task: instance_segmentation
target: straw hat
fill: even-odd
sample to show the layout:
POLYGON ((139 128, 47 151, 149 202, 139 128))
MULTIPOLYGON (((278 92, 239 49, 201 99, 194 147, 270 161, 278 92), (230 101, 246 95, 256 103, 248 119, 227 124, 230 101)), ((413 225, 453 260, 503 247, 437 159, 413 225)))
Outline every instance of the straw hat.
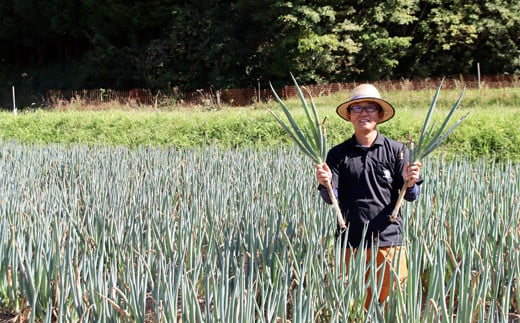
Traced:
POLYGON ((394 115, 395 111, 391 104, 382 99, 379 92, 373 85, 369 84, 361 84, 353 89, 350 99, 337 107, 336 111, 339 116, 348 121, 350 121, 350 114, 347 109, 352 105, 359 102, 363 101, 367 101, 376 103, 383 109, 384 115, 378 123, 382 123, 391 119, 394 115))

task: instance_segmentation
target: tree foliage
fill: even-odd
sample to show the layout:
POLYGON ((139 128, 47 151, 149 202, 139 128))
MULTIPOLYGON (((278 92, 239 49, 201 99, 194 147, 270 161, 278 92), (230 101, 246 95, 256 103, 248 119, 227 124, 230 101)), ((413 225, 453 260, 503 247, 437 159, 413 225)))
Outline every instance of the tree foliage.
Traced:
POLYGON ((479 1, 475 0, 420 0, 364 1, 316 0, 312 1, 248 0, 197 0, 191 1, 169 0, 54 0, 48 1, 12 0, 0 2, 2 18, 0 22, 1 59, 0 80, 4 87, 14 84, 41 91, 51 88, 110 88, 117 89, 141 87, 160 89, 175 87, 187 90, 205 88, 256 87, 259 81, 265 88, 269 80, 275 85, 290 83, 289 72, 294 73, 302 83, 430 77, 474 73, 479 62, 484 74, 520 73, 520 0, 479 1))

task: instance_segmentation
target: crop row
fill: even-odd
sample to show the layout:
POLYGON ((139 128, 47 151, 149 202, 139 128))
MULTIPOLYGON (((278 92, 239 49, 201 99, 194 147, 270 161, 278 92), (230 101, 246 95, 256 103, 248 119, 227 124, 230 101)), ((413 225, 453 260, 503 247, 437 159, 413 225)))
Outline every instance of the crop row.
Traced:
POLYGON ((276 320, 341 322, 367 319, 394 322, 426 321, 433 322, 506 321, 520 311, 520 254, 519 249, 520 165, 483 160, 475 162, 434 158, 425 161, 423 191, 418 201, 404 206, 405 236, 410 275, 403 288, 391 294, 384 306, 373 300, 367 312, 363 308, 368 286, 377 291, 375 276, 364 277, 365 270, 374 265, 358 256, 349 266, 341 266, 341 247, 334 243, 335 218, 332 209, 318 198, 312 164, 293 150, 237 150, 208 147, 186 150, 140 147, 136 149, 81 146, 39 146, 4 143, 0 149, 0 233, 0 307, 4 313, 26 319, 44 321, 186 321, 190 322, 247 321, 271 322, 276 320))

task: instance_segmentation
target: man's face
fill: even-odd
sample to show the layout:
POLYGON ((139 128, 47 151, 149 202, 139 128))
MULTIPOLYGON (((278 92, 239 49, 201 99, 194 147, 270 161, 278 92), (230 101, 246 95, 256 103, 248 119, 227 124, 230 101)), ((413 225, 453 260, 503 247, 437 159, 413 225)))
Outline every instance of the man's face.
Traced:
POLYGON ((376 103, 368 101, 362 101, 357 103, 356 103, 350 107, 350 113, 351 121, 354 127, 355 131, 371 131, 376 130, 377 124, 381 118, 381 114, 379 106, 376 103))

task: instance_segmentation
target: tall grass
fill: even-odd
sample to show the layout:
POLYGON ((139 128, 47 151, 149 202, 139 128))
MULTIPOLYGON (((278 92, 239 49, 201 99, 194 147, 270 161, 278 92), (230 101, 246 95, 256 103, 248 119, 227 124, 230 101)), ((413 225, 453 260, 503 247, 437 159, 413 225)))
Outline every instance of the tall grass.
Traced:
POLYGON ((387 310, 374 299, 367 313, 363 307, 367 285, 377 292, 376 277, 365 278, 365 268, 375 265, 359 256, 348 266, 342 266, 340 247, 334 243, 335 218, 332 210, 320 201, 309 163, 293 149, 284 150, 222 149, 214 146, 185 150, 140 147, 134 150, 120 147, 58 146, 40 146, 3 143, 0 149, 0 169, 3 184, 0 193, 0 304, 3 312, 32 320, 51 321, 219 321, 248 321, 271 322, 276 320, 337 322, 363 320, 397 322, 425 321, 434 322, 507 321, 508 315, 519 314, 520 294, 518 289, 520 274, 519 237, 520 187, 519 164, 484 160, 474 163, 462 158, 451 161, 435 158, 425 160, 423 192, 414 207, 404 204, 405 237, 410 275, 402 290, 390 294, 387 310))

